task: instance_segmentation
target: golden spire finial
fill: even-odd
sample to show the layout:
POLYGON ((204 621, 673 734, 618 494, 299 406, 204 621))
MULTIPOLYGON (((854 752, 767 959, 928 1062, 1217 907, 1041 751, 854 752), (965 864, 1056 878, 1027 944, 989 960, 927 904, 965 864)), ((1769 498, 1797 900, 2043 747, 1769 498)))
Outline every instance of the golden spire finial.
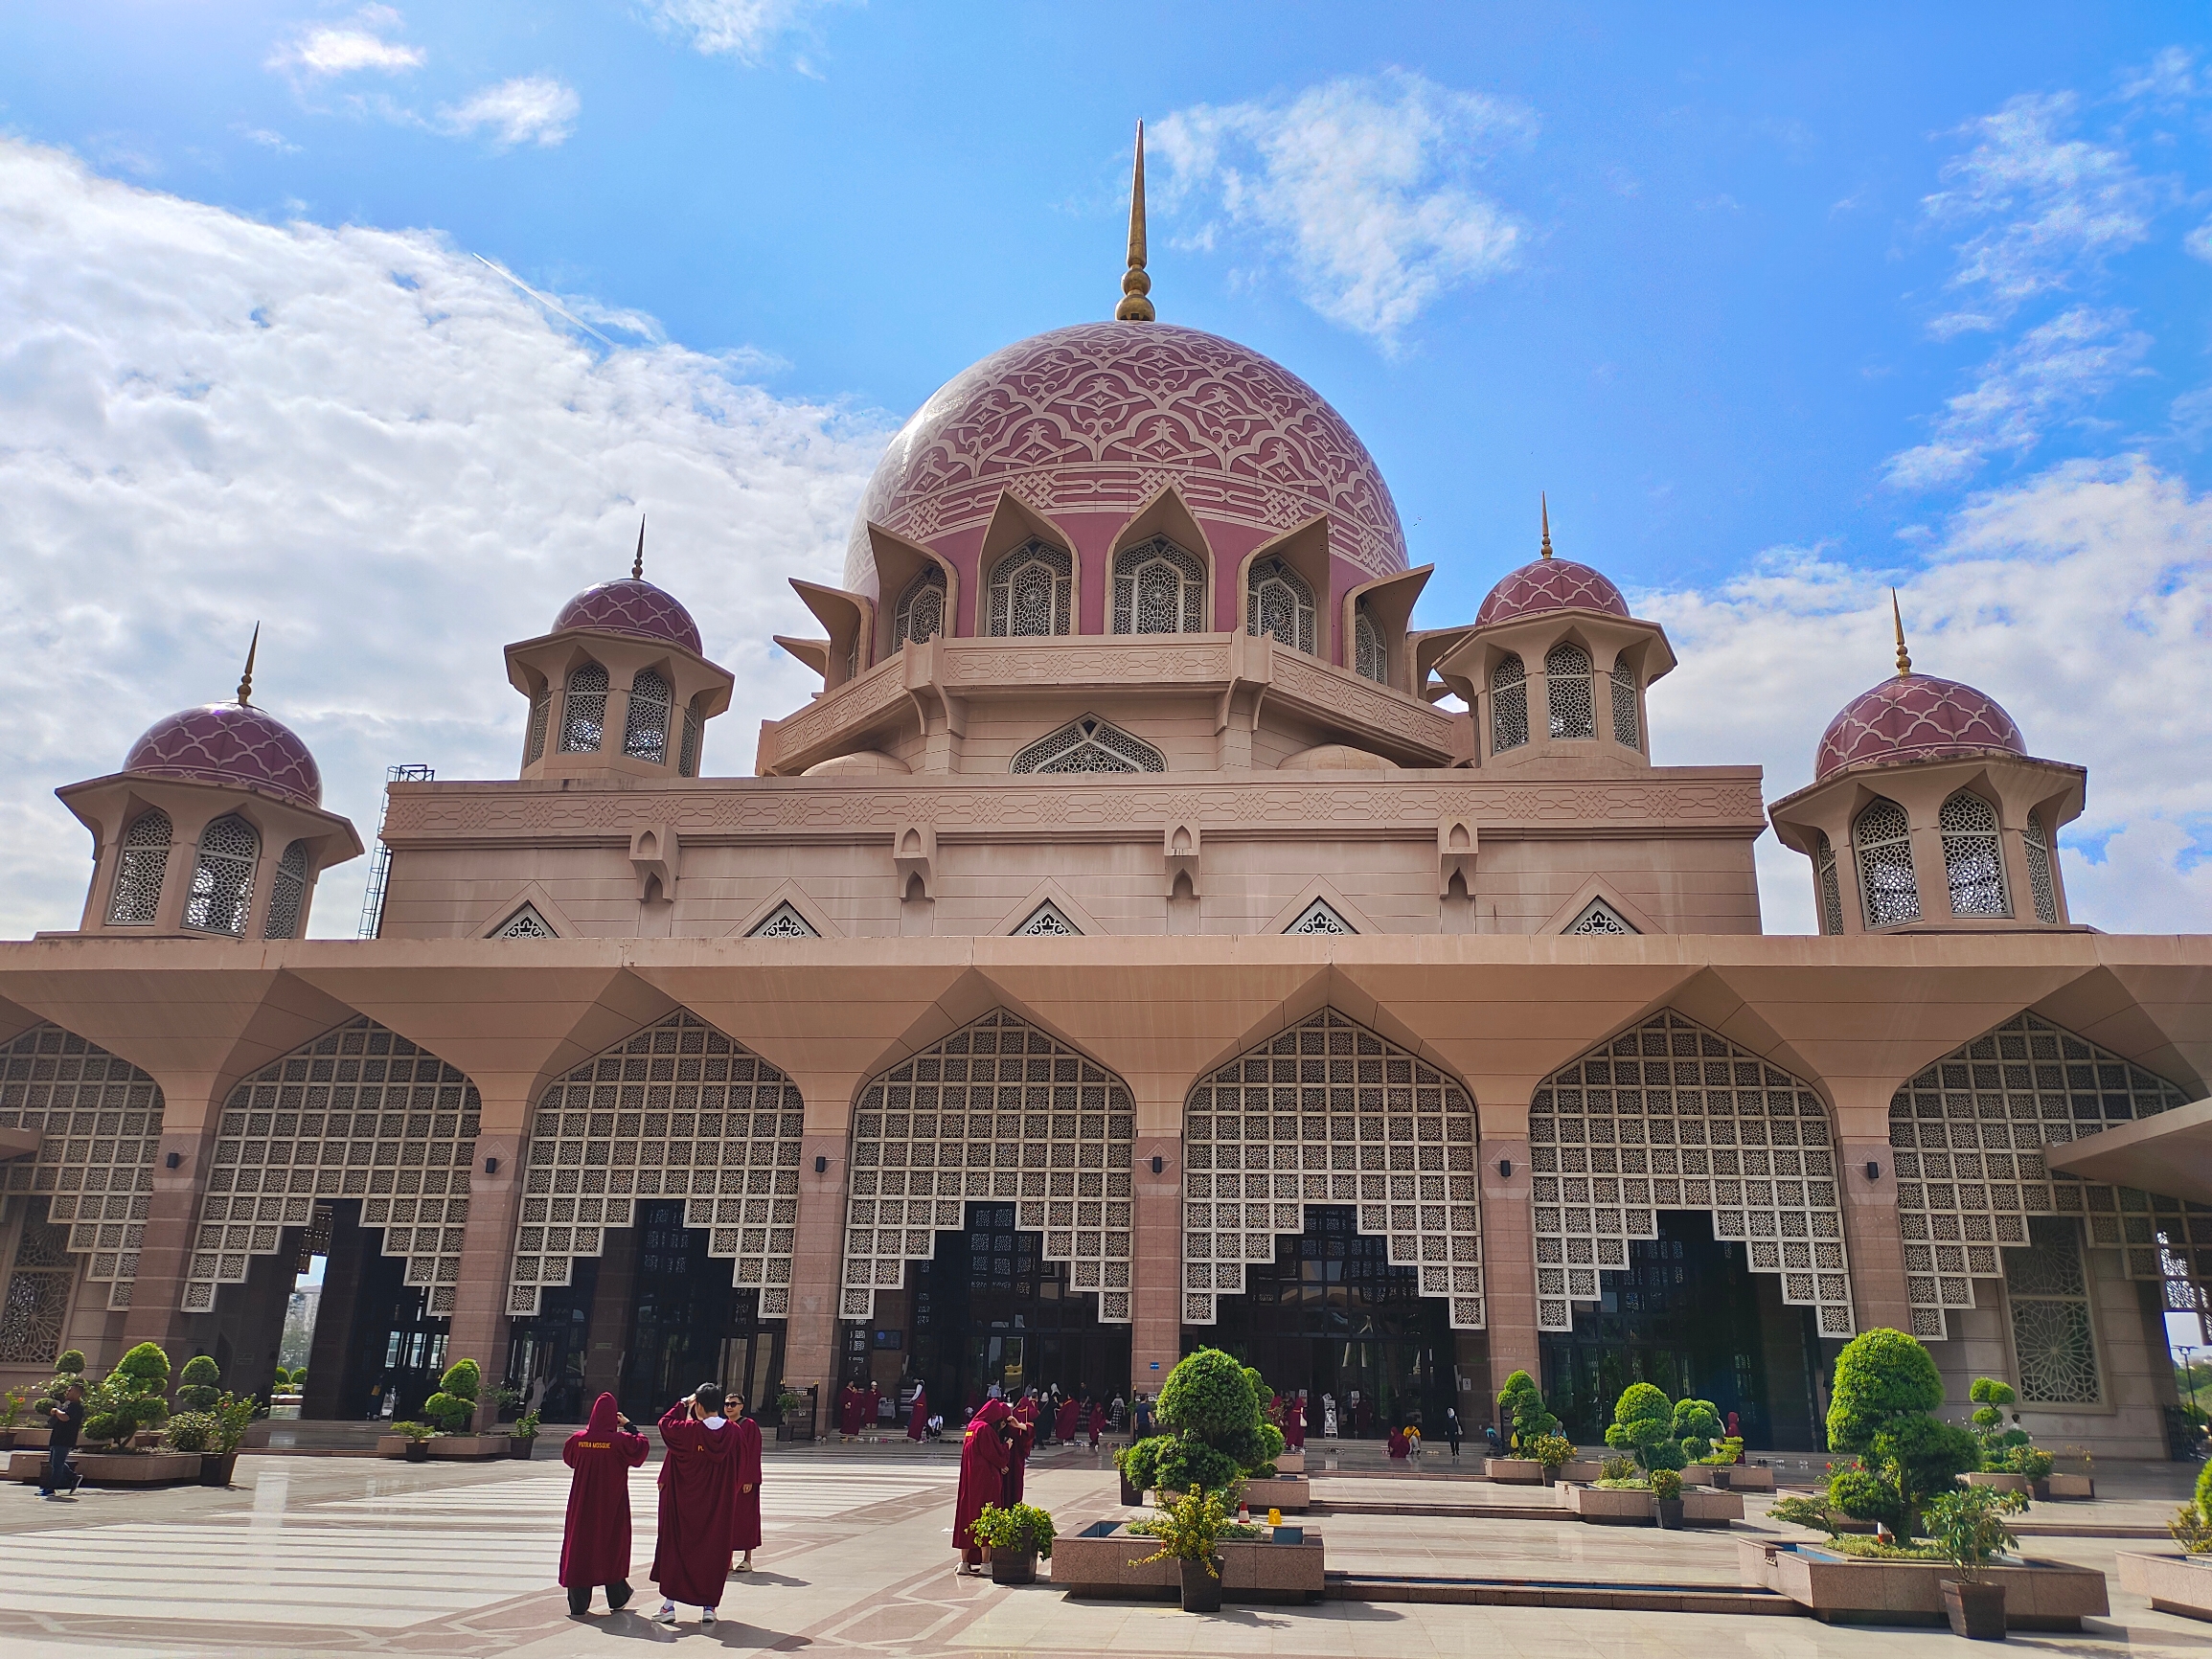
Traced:
POLYGON ((633 559, 632 580, 642 580, 642 572, 645 538, 645 515, 641 514, 641 521, 635 556, 633 559))
POLYGON ((1907 650, 1896 589, 1892 587, 1893 620, 1895 631, 1897 673, 1899 677, 1910 677, 1912 670, 1912 666, 1907 650))
POLYGON ((237 702, 240 707, 249 706, 252 688, 253 672, 258 648, 259 622, 255 625, 242 675, 237 691, 237 702))
POLYGON ((1146 271, 1147 246, 1143 127, 1141 120, 1137 124, 1135 154, 1131 193, 1127 260, 1128 268, 1123 279, 1123 296, 1114 312, 1117 321, 1154 322, 1156 309, 1147 296, 1152 283, 1146 271))
POLYGON ((1539 507, 1542 528, 1539 557, 1547 560, 1554 557, 1548 524, 1548 494, 1539 490, 1539 507))

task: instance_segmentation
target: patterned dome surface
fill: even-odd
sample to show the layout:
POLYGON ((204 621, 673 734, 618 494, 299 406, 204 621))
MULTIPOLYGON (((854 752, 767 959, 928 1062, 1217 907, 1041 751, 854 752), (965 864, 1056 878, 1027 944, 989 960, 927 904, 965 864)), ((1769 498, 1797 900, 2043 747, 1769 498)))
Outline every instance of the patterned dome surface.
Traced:
POLYGON ((848 550, 847 587, 873 592, 877 585, 864 526, 871 520, 919 542, 988 522, 1003 489, 1040 512, 1133 511, 1164 486, 1174 483, 1195 515, 1281 533, 1327 511, 1336 525, 1332 550, 1378 577, 1408 568, 1403 536, 1394 503, 1370 453, 1339 415, 1311 386, 1255 351, 1204 332, 1170 325, 1105 322, 1055 330, 997 351, 940 389, 891 442, 864 495, 848 550))
POLYGON ((260 708, 231 703, 187 709, 154 723, 134 742, 124 764, 125 773, 215 784, 250 785, 309 807, 320 807, 321 783, 318 765, 303 741, 285 726, 260 708))
POLYGON ((2025 742, 2010 715, 1993 699, 1970 686, 1932 676, 1913 674, 1889 679, 1854 698, 1832 721, 1820 739, 1815 761, 1816 782, 1848 767, 1872 762, 1963 757, 1995 752, 2025 756, 2025 742))
POLYGON ((1477 627, 1548 611, 1574 608, 1607 612, 1627 619, 1630 609, 1615 585, 1597 570, 1570 559, 1555 558, 1534 560, 1510 573, 1493 587, 1477 613, 1477 627))
POLYGON ((678 601, 658 587, 638 578, 624 578, 591 586, 568 602, 556 618, 553 632, 575 628, 627 635, 674 644, 696 655, 703 655, 700 634, 690 613, 678 601))

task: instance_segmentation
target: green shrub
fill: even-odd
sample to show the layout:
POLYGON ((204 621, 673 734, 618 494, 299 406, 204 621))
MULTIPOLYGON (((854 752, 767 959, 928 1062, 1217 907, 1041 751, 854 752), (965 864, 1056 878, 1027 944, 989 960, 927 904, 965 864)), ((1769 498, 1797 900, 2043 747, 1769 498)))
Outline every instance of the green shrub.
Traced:
POLYGON ((425 1400, 423 1409, 446 1434, 456 1434, 465 1429, 475 1413, 482 1385, 481 1370, 476 1360, 464 1358, 449 1367, 441 1378, 440 1390, 425 1400))
POLYGON ((1651 1472, 1651 1488, 1655 1500, 1662 1502, 1679 1501, 1682 1497, 1683 1486, 1682 1478, 1676 1469, 1660 1468, 1651 1472))
POLYGON ((1230 1498, 1244 1477, 1268 1470, 1284 1447, 1282 1430, 1265 1420, 1266 1386, 1259 1375, 1217 1349, 1200 1349, 1179 1361, 1162 1387, 1154 1415, 1160 1433, 1136 1442, 1116 1456, 1117 1466, 1133 1486, 1167 1491, 1218 1491, 1230 1498))
POLYGON ((2003 1523, 2003 1516, 2024 1511, 2029 1506, 2024 1494, 1983 1486, 1950 1489, 1932 1498, 1926 1509, 1929 1534, 1948 1559, 1960 1568, 1962 1578, 1973 1579, 1998 1553, 2017 1548, 2017 1540, 2003 1523))
POLYGON ((1628 1482, 1635 1480, 1638 1475, 1637 1466, 1633 1458, 1625 1456, 1614 1456, 1603 1460, 1601 1466, 1601 1482, 1628 1482))
POLYGON ((1550 1434, 1538 1437, 1528 1450, 1529 1455, 1541 1464, 1547 1471, 1555 1471, 1575 1457, 1577 1448, 1572 1441, 1562 1435, 1550 1434))
POLYGON ((399 1420, 392 1423, 392 1431, 413 1443, 424 1443, 434 1438, 439 1431, 434 1425, 408 1420, 399 1420))
POLYGON ((280 1364, 275 1367, 272 1378, 272 1393, 289 1393, 292 1383, 291 1372, 285 1367, 280 1364))
POLYGON ((210 1355, 200 1354, 189 1359, 181 1374, 175 1395, 178 1407, 189 1412, 206 1412, 212 1408, 220 1395, 221 1373, 217 1363, 210 1355))
POLYGON ((1983 1446, 1970 1429, 1937 1420, 1931 1414, 1944 1401, 1942 1383, 1931 1357, 1917 1340, 1896 1329, 1876 1329, 1851 1341, 1837 1358, 1828 1427, 1833 1447, 1860 1454, 1858 1467, 1831 1475, 1830 1496, 1835 1507, 1857 1518, 1876 1520, 1908 1536, 1916 1529, 1922 1506, 1932 1496, 1954 1487, 1957 1475, 1980 1467, 1983 1446))
POLYGON ((1768 1514, 1773 1518, 1792 1524, 1821 1530, 1832 1539, 1840 1535, 1840 1511, 1834 1509, 1830 1497, 1813 1498, 1796 1495, 1780 1497, 1769 1506, 1768 1514))
POLYGON ((1529 1449, 1539 1438, 1557 1433, 1561 1420, 1547 1409, 1538 1385, 1525 1370, 1516 1370, 1509 1375, 1497 1398, 1510 1426, 1510 1439, 1513 1449, 1524 1456, 1531 1455, 1529 1449))
POLYGON ((238 1451, 248 1429, 259 1414, 259 1403, 251 1397, 240 1398, 226 1392, 220 1394, 211 1409, 182 1412, 171 1416, 164 1436, 167 1445, 173 1450, 225 1456, 238 1451))
POLYGON ((970 1528, 976 1540, 992 1549, 1023 1552, 1034 1550, 1041 1557, 1050 1559, 1055 1534, 1053 1518, 1047 1511, 1020 1503, 1010 1506, 985 1505, 970 1528))
POLYGON ((2010 1385, 1996 1378, 1981 1377, 1972 1383, 1969 1398, 1977 1404, 1970 1419, 1981 1452, 1981 1468, 1994 1471, 2015 1469, 2014 1453, 2031 1443, 2031 1437, 2022 1430, 2006 1428, 2004 1408, 2016 1402, 2017 1393, 2010 1385))
POLYGON ((1158 1546, 1153 1554, 1129 1564, 1144 1565, 1165 1560, 1203 1562, 1209 1575, 1219 1579, 1220 1573, 1216 1548, 1220 1539, 1236 1531, 1233 1498, 1223 1492, 1192 1488, 1176 1498, 1160 1502, 1145 1532, 1158 1546))
POLYGON ((1945 1391, 1932 1358, 1916 1339, 1894 1329, 1877 1328, 1847 1343, 1836 1362, 1827 1427, 1832 1450, 1864 1453, 1875 1436, 1894 1420, 1909 1415, 1930 1413, 1942 1404, 1945 1391))
POLYGON ((1717 1409, 1708 1401, 1692 1398, 1671 1403, 1663 1391, 1651 1383, 1635 1383, 1624 1392, 1616 1404, 1613 1423, 1607 1430, 1607 1444, 1630 1453, 1646 1471, 1679 1470, 1690 1461, 1701 1461, 1711 1455, 1722 1426, 1717 1409))
POLYGON ((1895 1487, 1868 1468, 1856 1466, 1834 1470, 1829 1477, 1826 1505, 1831 1511, 1857 1520, 1874 1522, 1895 1532, 1903 1526, 1904 1509, 1895 1487))
POLYGON ((1686 1462, 1707 1462, 1722 1441, 1723 1423, 1715 1406, 1708 1400, 1685 1398, 1676 1403, 1672 1427, 1673 1436, 1680 1443, 1686 1462))
POLYGON ((94 1443, 127 1446, 137 1432, 162 1424, 170 1415, 166 1398, 171 1373, 169 1358, 158 1345, 147 1341, 127 1351, 114 1372, 87 1391, 83 1437, 94 1443))
POLYGON ((167 1423, 164 1434, 165 1444, 171 1450, 190 1453, 205 1453, 211 1449, 218 1430, 217 1420, 212 1412, 193 1410, 174 1412, 167 1423))
POLYGON ((2019 1473, 2034 1483, 2047 1480, 2055 1467, 2056 1458, 2051 1454, 2029 1445, 2015 1447, 2010 1456, 2011 1472, 2019 1473))

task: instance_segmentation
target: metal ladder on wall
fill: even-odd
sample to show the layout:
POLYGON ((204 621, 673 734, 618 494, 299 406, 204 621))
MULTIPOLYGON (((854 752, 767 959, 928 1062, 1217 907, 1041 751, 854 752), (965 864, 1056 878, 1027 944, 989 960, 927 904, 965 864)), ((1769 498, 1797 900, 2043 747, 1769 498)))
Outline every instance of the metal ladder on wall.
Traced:
MULTIPOLYGON (((387 791, 380 808, 377 832, 356 937, 372 940, 379 935, 390 865, 390 850, 382 838, 383 826, 388 814, 389 796, 387 791)), ((435 770, 427 763, 392 765, 387 768, 387 783, 433 781, 435 770)))

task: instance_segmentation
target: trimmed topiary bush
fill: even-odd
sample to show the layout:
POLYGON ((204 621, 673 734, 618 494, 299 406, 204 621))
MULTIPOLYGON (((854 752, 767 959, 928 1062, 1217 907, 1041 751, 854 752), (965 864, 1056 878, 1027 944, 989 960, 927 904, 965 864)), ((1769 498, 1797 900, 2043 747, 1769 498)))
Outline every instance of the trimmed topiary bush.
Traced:
POLYGON ((441 1378, 440 1389, 425 1401, 422 1409, 446 1434, 458 1434, 467 1428, 476 1410, 482 1385, 481 1368, 474 1359, 464 1358, 449 1367, 441 1378))
POLYGON ((157 1345, 148 1341, 128 1350, 114 1372, 87 1391, 83 1437, 90 1442, 127 1447, 136 1432, 161 1424, 170 1416, 166 1397, 171 1370, 166 1352, 157 1345))
POLYGON ((38 1388, 33 1407, 34 1413, 43 1417, 59 1400, 68 1385, 73 1382, 85 1383, 86 1358, 81 1351, 67 1350, 57 1357, 54 1376, 38 1388))
POLYGON ((1833 1507, 1855 1518, 1876 1520, 1910 1537, 1915 1532, 1923 1506, 1933 1494, 1951 1489, 1958 1475, 1980 1467, 1983 1448, 1969 1429, 1938 1420, 1930 1414, 1943 1403, 1944 1390, 1932 1358, 1916 1339, 1895 1329, 1876 1329, 1853 1340, 1837 1358, 1828 1427, 1832 1447, 1859 1454, 1859 1466, 1831 1476, 1830 1498, 1833 1507))
POLYGON ((1684 1462, 1680 1445, 1673 1437, 1674 1406, 1662 1390, 1646 1381, 1630 1385, 1617 1400, 1613 1422, 1606 1431, 1607 1445, 1630 1453, 1647 1473, 1658 1468, 1680 1469, 1684 1462))
POLYGON ((1999 1379, 1981 1377, 1972 1383, 1969 1396, 1976 1405, 1971 1419, 1981 1452, 1981 1467, 1989 1471, 2013 1469, 2015 1451, 2033 1443, 2025 1431, 2005 1428, 2005 1407, 2016 1402, 2016 1390, 1999 1379))
POLYGON ((1877 1328, 1852 1340, 1837 1357, 1827 1426, 1832 1449, 1864 1453, 1877 1434, 1897 1418, 1935 1411, 1944 1401, 1943 1384, 1932 1358, 1916 1339, 1894 1329, 1877 1328))
POLYGON ((175 1395, 177 1405, 181 1410, 197 1413, 211 1411, 221 1395, 219 1367, 211 1355, 199 1354, 188 1361, 181 1374, 175 1395))
POLYGON ((1176 1364, 1161 1390, 1154 1416, 1161 1433, 1135 1442, 1116 1456, 1117 1466, 1133 1487, 1170 1491, 1228 1492, 1249 1475, 1268 1470, 1283 1448, 1283 1435, 1264 1415, 1268 1394, 1261 1375, 1220 1350, 1199 1349, 1176 1364))
POLYGON ((1538 1439, 1556 1434, 1561 1425, 1560 1420, 1547 1409, 1537 1383, 1525 1370, 1517 1370, 1510 1375, 1499 1393, 1498 1400, 1509 1426, 1511 1446, 1523 1456, 1533 1456, 1533 1446, 1538 1439))

